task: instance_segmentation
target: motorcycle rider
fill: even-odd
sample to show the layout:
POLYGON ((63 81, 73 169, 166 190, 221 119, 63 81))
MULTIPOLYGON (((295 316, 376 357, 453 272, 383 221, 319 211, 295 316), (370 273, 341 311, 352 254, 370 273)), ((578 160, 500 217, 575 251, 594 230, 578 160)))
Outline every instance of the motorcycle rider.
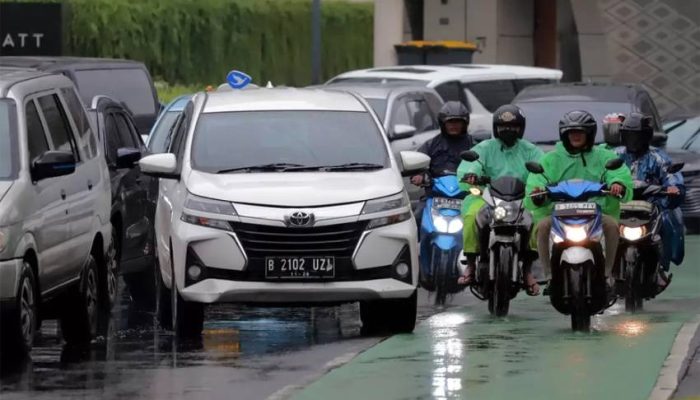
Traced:
MULTIPOLYGON (((418 151, 431 157, 431 161, 428 175, 423 174, 412 176, 410 180, 412 184, 419 186, 427 182, 428 177, 438 177, 443 175, 445 171, 456 171, 458 166, 461 161, 460 154, 473 146, 473 139, 467 132, 470 119, 469 111, 461 102, 451 101, 444 104, 438 114, 438 121, 441 133, 423 144, 418 151)), ((419 229, 421 225, 421 219, 425 202, 423 198, 415 210, 416 219, 419 229)), ((430 194, 429 187, 426 191, 426 195, 430 194)))
MULTIPOLYGON (((529 173, 524 164, 529 161, 538 161, 543 154, 542 150, 523 138, 525 129, 526 119, 521 110, 515 105, 505 105, 498 108, 493 115, 493 132, 494 138, 486 140, 476 145, 472 150, 479 154, 480 158, 475 162, 462 161, 458 169, 458 175, 461 189, 468 192, 471 187, 477 184, 477 177, 484 175, 494 179, 506 176, 516 177, 525 182, 529 173)), ((460 277, 458 283, 462 285, 468 285, 474 283, 477 256, 479 252, 479 234, 476 220, 479 212, 486 203, 480 195, 471 195, 466 198, 463 204, 462 214, 464 219, 464 245, 463 250, 468 263, 464 275, 460 277)), ((526 292, 530 295, 539 295, 539 287, 528 266, 524 271, 526 292)))
POLYGON ((683 202, 686 190, 681 172, 673 174, 668 172, 672 160, 664 151, 650 146, 653 138, 653 127, 652 118, 638 113, 631 113, 625 118, 620 130, 622 147, 617 149, 617 153, 630 169, 634 179, 653 185, 663 186, 670 197, 652 199, 662 212, 662 223, 661 231, 663 250, 660 261, 663 268, 660 271, 658 284, 660 292, 664 290, 670 282, 670 277, 665 274, 669 270, 671 261, 678 265, 682 262, 684 255, 684 233, 682 216, 679 206, 683 202))
POLYGON ((529 174, 526 191, 530 195, 525 200, 525 206, 532 212, 536 225, 537 249, 548 280, 551 276, 550 253, 549 244, 552 221, 551 215, 554 204, 546 197, 545 187, 549 184, 556 184, 564 180, 579 179, 598 182, 603 174, 611 195, 617 198, 599 198, 594 200, 602 207, 603 217, 603 229, 605 240, 605 275, 608 279, 609 291, 612 291, 613 283, 610 279, 615 260, 619 237, 619 202, 629 201, 633 193, 632 179, 629 168, 624 165, 616 170, 606 171, 605 165, 608 161, 616 159, 618 154, 594 145, 597 128, 597 124, 593 116, 585 111, 576 110, 566 113, 559 123, 560 142, 556 143, 556 148, 542 157, 540 162, 544 169, 545 174, 529 174))

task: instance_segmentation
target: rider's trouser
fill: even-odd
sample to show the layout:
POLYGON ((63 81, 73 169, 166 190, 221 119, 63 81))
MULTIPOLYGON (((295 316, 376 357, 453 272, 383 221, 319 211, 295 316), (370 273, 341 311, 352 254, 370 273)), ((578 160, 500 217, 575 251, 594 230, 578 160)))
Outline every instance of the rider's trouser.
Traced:
POLYGON ((462 211, 463 217, 463 252, 469 254, 474 254, 479 252, 479 232, 477 224, 477 217, 480 210, 486 204, 481 196, 468 196, 464 201, 466 202, 462 211))
MULTIPOLYGON (((619 239, 619 227, 617 221, 613 218, 607 215, 603 215, 602 221, 605 240, 605 277, 611 276, 612 270, 615 264, 615 260, 616 256, 619 239)), ((550 251, 549 244, 552 220, 551 216, 541 220, 537 226, 536 230, 538 251, 545 275, 546 279, 551 279, 550 251)))

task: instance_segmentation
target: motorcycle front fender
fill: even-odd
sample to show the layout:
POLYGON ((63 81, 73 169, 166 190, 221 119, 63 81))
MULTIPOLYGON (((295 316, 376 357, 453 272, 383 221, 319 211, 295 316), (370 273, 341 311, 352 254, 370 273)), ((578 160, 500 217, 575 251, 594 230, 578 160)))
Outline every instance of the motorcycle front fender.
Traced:
POLYGON ((563 250, 561 257, 561 262, 564 263, 564 262, 573 265, 582 264, 588 261, 595 263, 594 253, 589 249, 582 247, 577 246, 573 246, 563 250))

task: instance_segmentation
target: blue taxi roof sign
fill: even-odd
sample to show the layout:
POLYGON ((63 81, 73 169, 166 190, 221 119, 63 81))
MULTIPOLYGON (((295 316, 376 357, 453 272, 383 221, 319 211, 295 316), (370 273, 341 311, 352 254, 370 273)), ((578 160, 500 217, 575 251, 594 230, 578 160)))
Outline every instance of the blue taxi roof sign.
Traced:
POLYGON ((252 78, 248 75, 243 72, 235 70, 231 70, 227 75, 227 82, 230 87, 234 89, 243 89, 252 82, 252 78))

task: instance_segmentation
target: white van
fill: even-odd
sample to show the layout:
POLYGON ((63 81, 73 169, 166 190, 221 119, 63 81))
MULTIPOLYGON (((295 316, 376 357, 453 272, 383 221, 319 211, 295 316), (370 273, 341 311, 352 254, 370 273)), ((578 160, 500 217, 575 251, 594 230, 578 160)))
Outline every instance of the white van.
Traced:
POLYGON ((108 268, 113 266, 108 257, 111 240, 110 210, 111 192, 108 168, 102 151, 72 82, 62 75, 0 68, 0 306, 0 336, 3 352, 29 351, 40 317, 52 317, 52 310, 58 313, 64 338, 68 343, 89 341, 95 336, 101 302, 108 308, 111 304, 108 291, 108 268))
POLYGON ((276 304, 333 304, 360 301, 364 333, 385 329, 394 332, 411 332, 415 326, 418 273, 417 231, 401 175, 426 170, 431 159, 421 153, 403 152, 395 159, 381 124, 363 98, 347 92, 284 88, 199 93, 189 102, 173 128, 169 153, 148 156, 139 161, 143 172, 161 178, 155 222, 157 251, 160 269, 158 314, 162 325, 175 328, 179 335, 199 335, 202 329, 205 303, 232 302, 276 304))
MULTIPOLYGON (((470 132, 492 132, 492 114, 499 106, 510 103, 517 94, 527 86, 559 82, 562 77, 562 71, 554 69, 509 65, 459 64, 460 65, 442 66, 425 65, 384 67, 351 71, 341 74, 329 80, 325 85, 347 85, 365 83, 395 82, 409 85, 418 85, 434 88, 445 101, 459 101, 466 105, 471 113, 470 132)), ((477 137, 479 141, 485 137, 477 137)))

